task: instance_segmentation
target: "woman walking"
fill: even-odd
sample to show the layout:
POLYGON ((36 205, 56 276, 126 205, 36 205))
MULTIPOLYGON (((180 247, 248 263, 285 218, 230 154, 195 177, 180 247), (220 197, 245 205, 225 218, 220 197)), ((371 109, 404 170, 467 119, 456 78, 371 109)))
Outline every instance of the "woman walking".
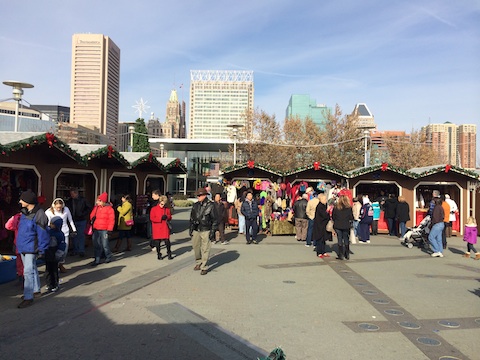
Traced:
POLYGON ((350 252, 349 247, 349 238, 351 225, 353 221, 353 213, 349 198, 345 195, 341 195, 338 199, 332 213, 332 218, 334 222, 334 230, 337 235, 338 243, 338 259, 343 261, 344 257, 348 260, 350 252))
POLYGON ((316 207, 313 223, 312 237, 316 246, 316 253, 319 258, 330 257, 330 255, 326 251, 326 244, 327 236, 326 225, 330 219, 330 215, 327 211, 327 198, 325 194, 322 193, 318 195, 319 204, 316 207))
POLYGON ((131 233, 133 217, 133 210, 132 201, 130 195, 126 194, 121 197, 122 204, 116 208, 119 215, 117 225, 117 230, 119 230, 118 238, 115 246, 112 252, 118 252, 121 247, 122 241, 125 237, 127 244, 125 251, 131 251, 132 249, 131 233))
POLYGON ((428 238, 431 244, 433 252, 431 255, 433 257, 443 257, 443 251, 442 234, 444 227, 444 211, 442 205, 441 206, 442 200, 439 198, 435 198, 434 201, 435 202, 432 214, 431 224, 432 226, 428 238))
POLYGON ((403 241, 406 231, 406 222, 410 220, 410 214, 409 205, 406 201, 405 197, 403 196, 399 196, 398 199, 397 207, 396 212, 396 217, 399 224, 400 236, 400 237, 403 241))
POLYGON ((172 255, 170 238, 171 228, 170 222, 172 218, 170 208, 166 207, 167 201, 167 196, 160 196, 159 199, 158 204, 151 209, 150 214, 150 220, 152 224, 152 242, 156 248, 157 252, 157 259, 162 261, 161 246, 161 242, 164 241, 167 249, 167 257, 169 260, 173 259, 172 255))

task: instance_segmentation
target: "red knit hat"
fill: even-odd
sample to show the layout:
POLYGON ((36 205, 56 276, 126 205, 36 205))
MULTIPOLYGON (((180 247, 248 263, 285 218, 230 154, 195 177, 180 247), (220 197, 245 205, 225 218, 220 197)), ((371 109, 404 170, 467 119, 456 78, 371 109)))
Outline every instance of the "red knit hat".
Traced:
POLYGON ((100 195, 99 195, 97 199, 103 202, 107 202, 108 200, 108 194, 105 192, 104 192, 100 195))

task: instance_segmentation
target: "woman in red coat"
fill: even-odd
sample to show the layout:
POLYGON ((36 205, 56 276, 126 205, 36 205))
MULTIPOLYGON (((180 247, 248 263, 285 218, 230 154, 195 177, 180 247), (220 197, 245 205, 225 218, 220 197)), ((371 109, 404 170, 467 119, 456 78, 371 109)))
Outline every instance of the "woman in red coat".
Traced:
POLYGON ((170 261, 173 257, 172 256, 170 238, 171 227, 170 222, 172 218, 170 210, 166 205, 168 200, 165 195, 159 197, 158 205, 152 207, 150 214, 150 218, 152 225, 152 238, 153 243, 157 250, 157 256, 158 260, 162 260, 162 255, 160 249, 161 241, 165 241, 165 243, 167 250, 167 256, 170 261))

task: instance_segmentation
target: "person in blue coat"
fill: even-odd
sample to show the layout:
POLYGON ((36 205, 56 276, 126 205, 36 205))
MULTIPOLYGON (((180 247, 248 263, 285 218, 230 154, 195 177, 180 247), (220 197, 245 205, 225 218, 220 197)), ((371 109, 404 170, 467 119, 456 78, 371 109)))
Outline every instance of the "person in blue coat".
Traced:
POLYGON ((47 230, 48 219, 43 209, 37 203, 37 195, 30 190, 21 193, 19 204, 20 203, 22 207, 17 236, 17 250, 21 255, 24 267, 24 291, 23 300, 18 306, 18 308, 24 308, 32 305, 35 297, 41 296, 40 281, 36 261, 38 255, 43 255, 48 248, 50 241, 50 237, 47 230))
POLYGON ((378 201, 375 201, 371 203, 373 210, 373 221, 371 226, 372 228, 372 234, 374 235, 378 235, 378 222, 380 218, 381 210, 381 209, 380 205, 378 201))

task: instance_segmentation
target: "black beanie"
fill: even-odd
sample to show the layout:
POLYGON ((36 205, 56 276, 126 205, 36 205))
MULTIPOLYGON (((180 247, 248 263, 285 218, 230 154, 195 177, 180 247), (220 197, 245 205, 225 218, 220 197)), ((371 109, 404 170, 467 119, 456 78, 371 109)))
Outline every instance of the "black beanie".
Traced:
POLYGON ((32 190, 28 190, 21 193, 20 200, 21 200, 28 204, 37 204, 37 198, 36 194, 31 191, 32 190))

